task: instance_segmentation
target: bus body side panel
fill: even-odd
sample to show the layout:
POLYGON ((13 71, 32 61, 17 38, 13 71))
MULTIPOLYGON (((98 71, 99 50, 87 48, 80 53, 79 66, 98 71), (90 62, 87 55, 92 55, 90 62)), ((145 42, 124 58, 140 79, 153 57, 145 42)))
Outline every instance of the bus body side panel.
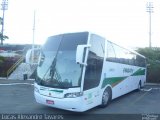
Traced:
POLYGON ((147 69, 140 67, 128 65, 117 63, 105 61, 103 68, 102 75, 103 75, 103 79, 101 83, 101 88, 104 89, 108 84, 112 86, 112 99, 113 99, 129 92, 134 90, 138 88, 139 80, 140 82, 140 79, 143 84, 145 80, 145 70, 147 69))

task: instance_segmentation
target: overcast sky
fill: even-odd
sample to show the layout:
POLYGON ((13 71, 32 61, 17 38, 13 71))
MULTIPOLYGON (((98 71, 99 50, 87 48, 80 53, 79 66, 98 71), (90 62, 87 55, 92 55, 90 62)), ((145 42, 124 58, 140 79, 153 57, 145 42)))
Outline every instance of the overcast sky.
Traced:
MULTIPOLYGON (((9 36, 10 40, 5 40, 5 43, 20 43, 18 44, 27 43, 32 43, 33 25, 33 20, 34 10, 36 10, 35 36, 35 43, 43 44, 48 36, 57 34, 62 33, 71 32, 86 31, 90 31, 99 34, 107 39, 117 43, 124 46, 131 47, 144 47, 149 46, 149 16, 146 10, 146 5, 149 0, 8 0, 8 9, 5 13, 5 29, 4 33, 9 36)), ((154 12, 152 15, 152 46, 156 47, 160 46, 160 0, 153 0, 154 12)))

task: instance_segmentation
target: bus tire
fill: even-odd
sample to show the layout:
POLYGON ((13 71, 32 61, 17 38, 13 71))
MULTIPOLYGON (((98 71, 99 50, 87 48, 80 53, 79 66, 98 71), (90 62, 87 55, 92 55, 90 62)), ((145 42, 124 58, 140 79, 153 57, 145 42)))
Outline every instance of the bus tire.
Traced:
POLYGON ((111 89, 110 88, 106 88, 103 93, 102 98, 102 102, 100 106, 102 108, 106 107, 109 103, 111 99, 111 89))

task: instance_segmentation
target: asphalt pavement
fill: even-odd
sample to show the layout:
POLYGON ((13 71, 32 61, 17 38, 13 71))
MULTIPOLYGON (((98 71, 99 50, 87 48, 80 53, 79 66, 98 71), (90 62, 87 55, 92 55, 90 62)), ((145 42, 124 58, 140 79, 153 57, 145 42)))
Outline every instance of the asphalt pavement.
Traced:
MULTIPOLYGON (((77 118, 81 118, 82 114, 86 118, 89 119, 89 117, 87 118, 87 115, 98 115, 108 115, 108 117, 113 119, 113 114, 114 116, 118 115, 118 117, 129 115, 129 119, 132 116, 136 116, 142 120, 146 120, 148 119, 144 119, 148 117, 147 115, 149 115, 149 119, 151 117, 157 118, 154 120, 159 120, 160 118, 160 102, 159 104, 160 98, 160 85, 153 85, 147 84, 140 92, 134 91, 128 94, 122 96, 112 101, 106 108, 102 108, 96 107, 83 113, 77 113, 63 110, 59 109, 53 108, 36 103, 33 92, 34 91, 33 80, 0 80, 0 113, 1 115, 6 114, 41 114, 45 115, 52 114, 60 115, 59 117, 63 115, 70 115, 75 116, 73 115, 80 116, 77 118), (158 117, 154 116, 152 115, 158 115, 158 117)), ((2 115, 1 118, 2 120, 2 115)))

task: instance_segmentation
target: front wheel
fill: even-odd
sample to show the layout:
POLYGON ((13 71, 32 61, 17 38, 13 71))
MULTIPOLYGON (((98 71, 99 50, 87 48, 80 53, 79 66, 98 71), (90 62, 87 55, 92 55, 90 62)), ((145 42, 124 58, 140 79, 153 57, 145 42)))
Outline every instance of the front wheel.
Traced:
POLYGON ((140 91, 142 87, 141 82, 141 80, 138 85, 138 86, 137 90, 140 91))
POLYGON ((110 101, 111 99, 111 90, 108 88, 104 90, 106 91, 103 92, 102 98, 102 102, 100 106, 101 107, 106 107, 110 101))

